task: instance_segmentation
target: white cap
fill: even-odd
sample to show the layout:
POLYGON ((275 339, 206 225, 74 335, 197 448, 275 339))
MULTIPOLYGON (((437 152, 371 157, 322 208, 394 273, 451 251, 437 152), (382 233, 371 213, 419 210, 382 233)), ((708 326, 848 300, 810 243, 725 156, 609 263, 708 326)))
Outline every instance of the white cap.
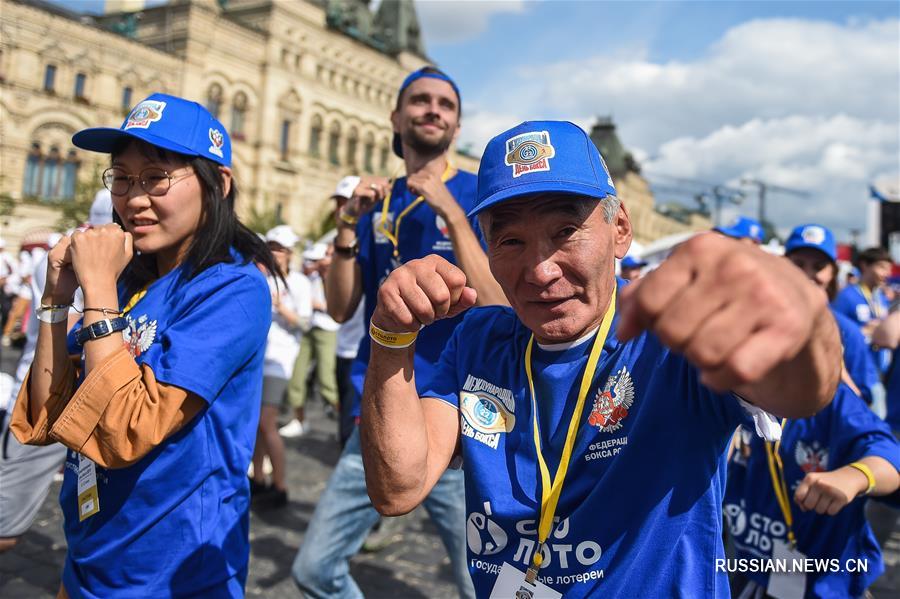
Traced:
POLYGON ((346 176, 340 180, 336 187, 335 192, 331 195, 334 197, 351 198, 355 189, 359 184, 361 179, 357 176, 346 176))
POLYGON ((274 242, 288 249, 292 249, 300 240, 299 236, 287 225, 278 225, 267 232, 264 239, 268 242, 274 242))
POLYGON ((302 256, 304 260, 313 262, 325 259, 327 255, 328 245, 324 243, 316 243, 303 252, 302 256))
POLYGON ((92 203, 87 221, 89 225, 96 227, 111 223, 113 222, 113 209, 110 191, 104 188, 97 192, 92 203))

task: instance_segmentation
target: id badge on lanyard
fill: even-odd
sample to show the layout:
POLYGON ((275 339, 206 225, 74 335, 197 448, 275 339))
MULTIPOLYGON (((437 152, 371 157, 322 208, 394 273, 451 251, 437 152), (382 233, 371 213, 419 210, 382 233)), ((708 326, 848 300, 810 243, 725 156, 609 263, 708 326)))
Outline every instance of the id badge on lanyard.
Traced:
POLYGON ((95 463, 84 455, 78 454, 78 484, 77 488, 78 494, 77 498, 78 506, 79 521, 83 521, 99 512, 100 507, 95 463))

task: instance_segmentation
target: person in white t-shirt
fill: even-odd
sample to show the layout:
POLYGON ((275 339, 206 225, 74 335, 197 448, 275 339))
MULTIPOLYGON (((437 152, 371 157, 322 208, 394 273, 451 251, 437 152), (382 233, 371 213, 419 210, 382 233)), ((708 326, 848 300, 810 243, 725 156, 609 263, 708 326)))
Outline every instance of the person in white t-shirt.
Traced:
MULTIPOLYGON (((337 350, 336 377, 338 392, 340 411, 338 422, 338 429, 341 448, 345 445, 356 423, 353 413, 356 392, 351 382, 351 367, 357 355, 360 342, 366 331, 364 321, 364 302, 360 302, 353 316, 342 324, 337 333, 337 350)), ((335 220, 339 219, 341 210, 352 196, 353 192, 360 182, 360 176, 346 176, 339 182, 331 199, 335 201, 335 220)))
POLYGON ((336 353, 337 331, 341 326, 328 315, 323 281, 331 260, 331 247, 324 243, 317 243, 303 253, 305 269, 312 288, 312 313, 311 326, 306 336, 306 343, 302 344, 294 366, 293 373, 288 389, 288 402, 294 408, 295 418, 278 431, 284 436, 289 438, 303 435, 304 409, 309 390, 307 378, 313 362, 315 362, 315 379, 319 394, 326 403, 329 416, 336 415, 338 406, 338 396, 336 374, 336 353))
POLYGON ((304 275, 289 269, 293 248, 300 239, 288 225, 279 225, 266 233, 266 240, 284 276, 283 281, 272 273, 267 273, 272 297, 272 323, 269 330, 263 372, 263 384, 262 405, 256 445, 254 451, 251 490, 257 508, 271 508, 282 507, 287 504, 287 492, 285 484, 285 453, 283 441, 279 435, 277 423, 280 411, 301 345, 302 331, 308 327, 312 313, 310 282, 304 275), (272 466, 271 483, 267 484, 263 468, 263 461, 267 455, 272 466))
POLYGON ((7 315, 10 309, 13 297, 4 290, 8 280, 16 271, 17 265, 14 258, 6 250, 6 241, 0 236, 0 325, 5 324, 7 315))

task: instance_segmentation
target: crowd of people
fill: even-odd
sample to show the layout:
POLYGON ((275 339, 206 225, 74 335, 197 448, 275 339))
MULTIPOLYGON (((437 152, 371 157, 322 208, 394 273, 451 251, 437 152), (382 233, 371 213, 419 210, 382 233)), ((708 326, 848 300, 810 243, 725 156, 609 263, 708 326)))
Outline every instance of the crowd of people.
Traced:
POLYGON ((242 596, 248 574, 250 509, 277 510, 289 503, 284 440, 306 432, 305 407, 314 390, 335 422, 342 450, 293 561, 292 577, 306 598, 361 597, 348 565, 380 520, 424 505, 445 546, 460 597, 861 597, 884 570, 879 544, 867 519, 868 498, 900 508, 900 350, 900 300, 890 288, 891 256, 881 247, 859 252, 856 283, 841 275, 833 232, 813 222, 792 229, 781 256, 761 249, 763 226, 747 217, 687 240, 656 265, 630 254, 632 223, 599 152, 583 130, 568 121, 527 121, 489 141, 476 175, 454 167, 449 151, 461 128, 462 100, 458 85, 441 70, 425 66, 403 80, 390 118, 404 174, 395 178, 347 175, 332 194, 335 231, 301 248, 301 235, 286 224, 257 235, 236 218, 229 132, 203 106, 175 96, 155 93, 135 106, 119 128, 90 128, 72 137, 77 147, 110 155, 88 223, 11 259, 0 244, 0 282, 4 290, 4 347, 20 332, 28 339, 4 413, 0 462, 0 552, 26 532, 60 468, 63 473, 60 499, 68 548, 59 597, 242 596), (785 572, 751 564, 807 560, 837 560, 842 567, 785 572))

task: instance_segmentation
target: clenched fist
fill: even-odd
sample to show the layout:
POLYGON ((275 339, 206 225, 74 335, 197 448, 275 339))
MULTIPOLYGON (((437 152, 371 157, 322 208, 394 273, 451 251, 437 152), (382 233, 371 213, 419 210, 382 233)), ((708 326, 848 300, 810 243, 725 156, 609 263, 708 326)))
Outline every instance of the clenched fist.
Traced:
POLYGON ((375 204, 383 200, 391 190, 391 184, 389 180, 383 177, 363 176, 354 191, 352 196, 343 209, 348 215, 358 218, 373 208, 375 204))
POLYGON ((86 289, 98 284, 102 285, 112 283, 113 287, 133 255, 133 236, 116 224, 107 224, 99 227, 73 233, 68 239, 68 252, 69 260, 80 285, 86 289))
POLYGON ((393 271, 379 288, 377 305, 371 320, 378 327, 391 332, 416 332, 423 326, 443 318, 453 317, 474 305, 476 300, 476 290, 466 285, 466 277, 463 271, 437 255, 430 255, 423 258, 408 262, 393 271))
POLYGON ((844 467, 830 472, 812 472, 806 475, 797 488, 794 495, 794 501, 804 511, 814 510, 819 514, 835 515, 868 487, 868 480, 860 471, 848 467, 844 467))
MULTIPOLYGON (((786 364, 808 348, 816 327, 835 327, 827 307, 825 295, 789 262, 752 246, 715 234, 702 234, 680 245, 661 266, 637 282, 625 287, 621 295, 620 339, 630 339, 646 328, 656 334, 664 344, 681 353, 700 370, 702 383, 718 391, 732 390, 738 392, 765 379, 778 367, 786 364)), ((806 362, 825 366, 816 372, 829 371, 834 360, 834 381, 821 382, 822 390, 835 385, 840 371, 839 345, 836 330, 827 332, 826 338, 835 341, 806 362)), ((793 391, 780 386, 773 390, 789 396, 793 391)))

